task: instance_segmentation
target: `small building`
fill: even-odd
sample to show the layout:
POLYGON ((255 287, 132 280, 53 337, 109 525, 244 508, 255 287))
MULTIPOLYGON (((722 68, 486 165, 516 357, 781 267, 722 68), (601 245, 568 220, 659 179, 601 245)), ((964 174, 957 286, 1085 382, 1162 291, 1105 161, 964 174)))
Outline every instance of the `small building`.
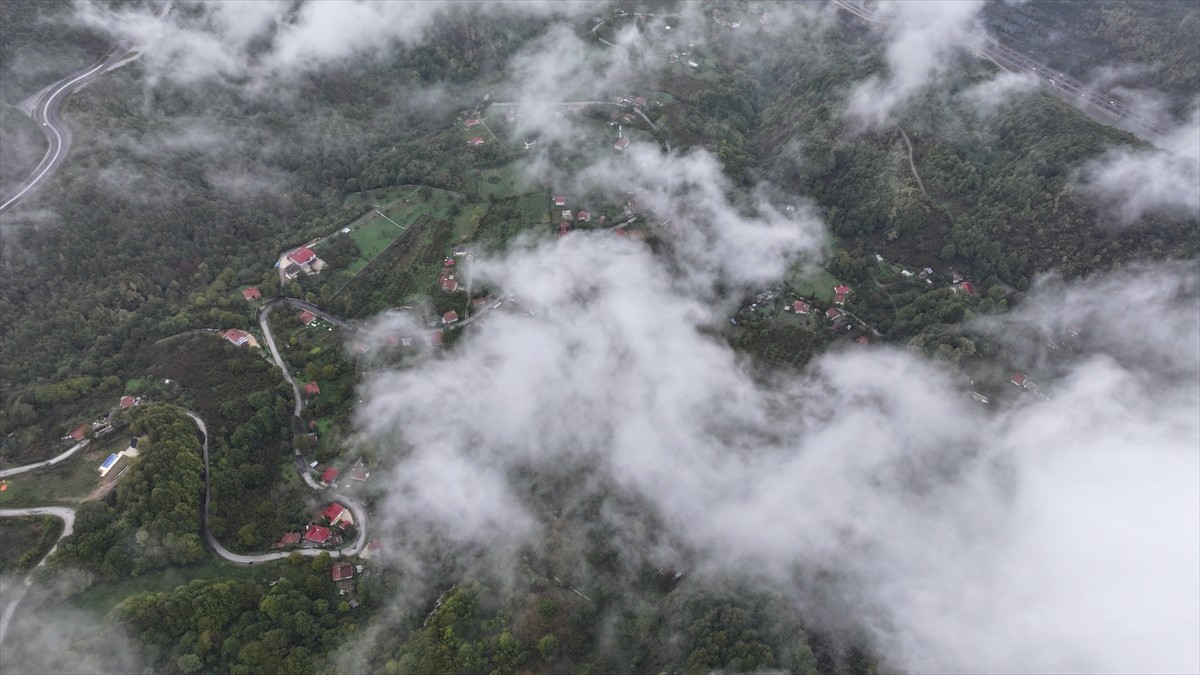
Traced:
POLYGON ((86 431, 90 428, 90 424, 85 423, 80 425, 69 433, 64 439, 67 440, 73 440, 77 442, 83 441, 86 435, 86 431))
POLYGON ((974 295, 975 291, 973 284, 969 281, 963 281, 959 284, 959 288, 961 289, 969 295, 974 295))
POLYGON ((560 207, 566 205, 567 199, 565 195, 554 195, 553 198, 554 205, 560 207))
POLYGON ((103 477, 107 475, 119 461, 120 455, 111 453, 98 469, 100 476, 103 477))
POLYGON ((442 277, 440 284, 441 290, 445 292, 455 292, 458 288, 458 283, 452 275, 450 276, 442 277))
POLYGON ((299 315, 300 320, 305 326, 309 325, 316 319, 316 315, 312 312, 308 310, 302 310, 299 315))
POLYGON ((482 137, 478 136, 470 139, 469 144, 473 146, 480 146, 484 144, 486 140, 482 137))
POLYGON ((297 277, 302 271, 300 266, 293 263, 288 263, 284 268, 284 273, 287 279, 293 279, 297 277))
POLYGON ((838 305, 844 305, 847 295, 851 292, 851 288, 843 284, 834 287, 834 303, 838 305))
POLYGON ((127 395, 122 397, 119 402, 119 405, 122 410, 124 410, 134 406, 138 404, 138 399, 132 396, 127 395))
POLYGON ((574 217, 570 210, 562 210, 560 216, 563 221, 572 221, 574 217))
POLYGON ((330 530, 326 527, 310 524, 307 529, 304 535, 304 541, 322 545, 326 544, 330 538, 330 530))
POLYGON ((699 64, 696 62, 691 60, 687 60, 687 65, 692 68, 698 68, 699 64))
POLYGON ((349 563, 337 563, 331 569, 331 579, 336 582, 352 578, 354 575, 354 566, 349 563))
POLYGON ((248 301, 260 299, 261 298, 261 294, 260 290, 256 287, 249 287, 245 289, 244 288, 243 293, 244 299, 248 301))
POLYGON ((833 321, 841 318, 844 314, 841 309, 833 308, 829 308, 825 313, 825 317, 829 320, 833 321))
POLYGON ((286 533, 276 545, 276 548, 281 548, 289 546, 294 546, 300 543, 303 535, 300 532, 286 533))
POLYGON ((811 306, 806 302, 802 300, 796 300, 790 309, 796 314, 801 315, 807 315, 811 313, 811 306))
POLYGON ((320 479, 322 483, 331 484, 336 481, 340 473, 338 469, 334 467, 328 467, 321 475, 320 479))
POLYGON ((294 264, 302 267, 311 263, 317 257, 314 251, 307 247, 301 247, 288 254, 287 259, 294 264))
POLYGON ((524 147, 527 151, 537 144, 537 139, 526 139, 524 142, 524 147))
POLYGON ((458 316, 456 311, 450 310, 443 315, 442 320, 442 324, 448 325, 454 323, 458 321, 458 316))
POLYGON ((304 393, 308 396, 315 396, 320 394, 320 389, 318 383, 314 380, 303 385, 303 389, 304 393))
POLYGON ((235 346, 243 346, 249 341, 250 337, 248 333, 239 329, 228 329, 221 334, 235 346))
POLYGON ((644 96, 635 96, 632 100, 633 105, 639 108, 645 108, 647 101, 644 96))
POLYGON ((629 146, 631 142, 629 138, 625 137, 620 137, 614 144, 614 149, 618 151, 623 151, 629 146))
POLYGON ((369 543, 361 556, 364 559, 368 559, 374 557, 379 557, 381 554, 381 541, 378 539, 372 539, 369 543))
POLYGON ((476 126, 480 124, 480 120, 475 117, 471 117, 464 122, 465 128, 470 128, 476 126))
POLYGON ((360 465, 355 467, 348 473, 348 477, 352 480, 360 482, 364 482, 370 477, 370 471, 360 465))
POLYGON ((353 517, 351 512, 341 504, 335 502, 325 509, 321 516, 329 521, 329 526, 335 526, 344 523, 348 525, 353 525, 353 517))
POLYGON ((590 222, 590 212, 586 211, 578 211, 576 219, 577 218, 578 222, 590 222))
POLYGON ((443 262, 443 267, 453 267, 457 264, 453 257, 446 257, 443 262))
POLYGON ((1027 385, 1027 379, 1025 375, 1020 373, 1015 373, 1010 379, 1011 383, 1019 387, 1025 388, 1027 385))

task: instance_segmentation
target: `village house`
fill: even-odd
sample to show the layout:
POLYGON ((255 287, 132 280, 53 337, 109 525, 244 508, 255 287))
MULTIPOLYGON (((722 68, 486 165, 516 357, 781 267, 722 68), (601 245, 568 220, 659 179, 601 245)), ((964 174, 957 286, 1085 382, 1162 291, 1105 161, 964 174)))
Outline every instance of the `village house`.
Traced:
POLYGON ((802 300, 797 300, 792 305, 790 309, 793 312, 798 315, 808 315, 811 311, 811 306, 806 302, 802 300))
POLYGON ((349 479, 359 482, 364 482, 369 478, 370 474, 369 470, 360 463, 351 469, 351 470, 348 474, 349 479))
POLYGON ((587 211, 578 211, 577 218, 578 222, 590 222, 590 213, 587 211))
POLYGON ((381 553, 381 541, 378 539, 371 540, 361 556, 364 559, 368 559, 374 557, 379 557, 381 553))
POLYGON ((844 316, 842 310, 835 308, 829 308, 825 313, 825 318, 831 321, 835 321, 840 318, 844 316))
POLYGON ((302 323, 307 326, 311 324, 316 318, 315 314, 308 310, 302 310, 299 315, 299 318, 302 323))
POLYGON ((250 335, 244 331, 237 329, 228 329, 222 333, 222 336, 236 346, 240 347, 246 344, 250 341, 250 335))
POLYGON ((312 249, 306 246, 303 246, 287 254, 286 259, 287 263, 284 270, 285 274, 289 279, 293 279, 301 272, 312 274, 318 273, 325 267, 325 263, 316 254, 312 249))
POLYGON ((480 124, 480 120, 475 117, 470 117, 464 122, 465 128, 470 128, 476 126, 480 124))
POLYGON ((480 146, 484 144, 486 140, 482 137, 478 136, 472 138, 469 142, 470 145, 475 146, 480 146))
POLYGON ((450 310, 443 315, 442 319, 442 323, 446 325, 452 324, 458 321, 458 316, 456 311, 450 310))
POLYGON ((851 288, 843 284, 833 287, 834 295, 834 303, 838 305, 844 305, 846 300, 846 296, 851 292, 851 288))
POLYGON ((338 469, 334 467, 329 467, 321 474, 320 481, 326 485, 331 485, 336 481, 340 473, 338 469))
POLYGON ((279 541, 273 545, 273 548, 279 549, 299 544, 303 536, 300 532, 286 533, 279 541))
POLYGON ((567 199, 565 195, 553 195, 553 201, 555 206, 560 207, 565 206, 567 202, 567 199))
POLYGON ((304 541, 310 542, 319 545, 324 545, 330 542, 330 537, 331 533, 328 528, 314 524, 310 524, 306 530, 304 537, 304 541))
POLYGON ((303 390, 306 396, 311 397, 316 396, 320 394, 320 388, 317 382, 314 380, 303 385, 303 390))
POLYGON ((1025 375, 1020 373, 1015 373, 1010 379, 1011 383, 1019 387, 1024 388, 1027 386, 1027 379, 1025 375))
POLYGON ((327 519, 330 527, 337 526, 343 523, 346 525, 354 525, 353 517, 350 511, 342 505, 336 502, 331 504, 325 510, 322 514, 322 518, 327 519))
POLYGON ((130 395, 126 395, 121 398, 119 402, 119 407, 124 410, 139 404, 140 403, 140 399, 130 395))
POLYGON ((256 287, 249 287, 245 289, 244 288, 243 293, 244 299, 248 301, 252 300, 261 299, 261 294, 260 290, 256 287))
POLYGON ((336 582, 352 578, 354 575, 354 566, 349 563, 337 563, 331 569, 331 577, 334 582, 336 582))
POLYGON ((631 142, 629 138, 621 136, 614 144, 614 149, 618 151, 623 151, 629 146, 631 142))
POLYGON ((63 437, 63 440, 68 440, 78 442, 83 441, 86 435, 86 432, 90 425, 86 423, 80 425, 69 433, 69 434, 63 437))

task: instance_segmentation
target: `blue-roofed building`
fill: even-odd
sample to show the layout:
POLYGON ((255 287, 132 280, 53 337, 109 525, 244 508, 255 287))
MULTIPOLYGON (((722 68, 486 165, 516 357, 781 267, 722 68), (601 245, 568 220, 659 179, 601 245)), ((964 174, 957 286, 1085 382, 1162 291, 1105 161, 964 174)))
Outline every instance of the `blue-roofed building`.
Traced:
POLYGON ((118 454, 110 454, 109 456, 99 468, 99 472, 101 476, 105 476, 116 464, 120 457, 118 454))

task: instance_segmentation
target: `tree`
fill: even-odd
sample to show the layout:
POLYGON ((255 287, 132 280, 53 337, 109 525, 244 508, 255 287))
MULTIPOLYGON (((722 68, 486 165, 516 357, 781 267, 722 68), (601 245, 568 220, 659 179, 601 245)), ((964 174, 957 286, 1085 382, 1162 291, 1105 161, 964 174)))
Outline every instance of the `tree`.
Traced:
POLYGON ((538 650, 543 660, 548 662, 553 660, 557 655, 559 644, 557 638, 552 634, 547 634, 540 639, 538 643, 538 650))

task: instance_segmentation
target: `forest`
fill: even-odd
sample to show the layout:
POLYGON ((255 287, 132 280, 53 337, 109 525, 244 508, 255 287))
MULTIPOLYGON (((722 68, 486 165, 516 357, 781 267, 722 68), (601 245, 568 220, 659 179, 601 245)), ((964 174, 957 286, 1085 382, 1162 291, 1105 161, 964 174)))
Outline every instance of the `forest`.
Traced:
MULTIPOLYGON (((472 192, 478 170, 511 158, 491 146, 469 167, 453 119, 504 80, 506 64, 548 21, 509 17, 485 20, 461 11, 431 29, 434 37, 390 57, 303 74, 286 100, 255 97, 227 83, 157 80, 135 63, 70 97, 63 116, 76 133, 70 159, 38 194, 1 221, 0 283, 0 463, 6 466, 48 457, 77 420, 109 408, 120 393, 147 394, 156 402, 118 414, 119 427, 148 438, 113 493, 79 507, 74 534, 63 540, 45 572, 69 599, 102 585, 212 562, 199 531, 203 465, 192 410, 209 424, 212 536, 235 552, 259 552, 304 523, 312 500, 293 472, 292 390, 262 353, 229 345, 213 329, 258 327, 241 288, 307 298, 346 318, 366 318, 386 307, 431 295, 434 312, 464 308, 470 297, 437 293, 437 269, 454 241, 448 221, 422 215, 353 282, 337 292, 311 277, 280 289, 276 254, 344 227, 364 214, 346 196, 402 184, 472 192)), ((1052 271, 1074 279, 1142 260, 1200 256, 1195 222, 1158 215, 1119 230, 1071 189, 1072 172, 1110 147, 1148 147, 1126 132, 1099 124, 1044 91, 1016 92, 993 111, 980 111, 953 96, 995 74, 991 65, 963 56, 941 90, 923 92, 892 127, 856 134, 844 116, 848 84, 884 71, 884 44, 863 26, 844 16, 822 28, 765 34, 752 46, 717 32, 707 47, 722 70, 707 83, 650 68, 644 86, 674 92, 673 101, 651 114, 678 150, 704 146, 719 158, 740 204, 763 182, 812 199, 833 237, 825 272, 855 288, 854 311, 866 325, 836 336, 825 320, 784 315, 785 300, 802 295, 792 278, 758 311, 738 312, 736 327, 713 332, 764 374, 803 367, 813 357, 859 338, 905 346, 971 371, 1009 359, 1005 341, 967 328, 972 319, 1019 307, 1036 276, 1052 271), (933 268, 940 287, 891 272, 875 255, 912 269, 933 268), (971 294, 944 287, 950 267, 977 282, 971 294)), ((568 506, 561 496, 581 487, 565 471, 530 483, 538 508, 567 511, 543 549, 519 552, 514 579, 473 568, 470 549, 437 561, 428 585, 390 565, 369 565, 351 604, 331 579, 329 556, 264 565, 272 578, 199 579, 177 587, 136 592, 102 612, 105 627, 133 639, 146 668, 155 672, 606 673, 794 672, 875 673, 881 659, 864 640, 838 638, 779 596, 731 583, 696 584, 648 555, 625 557, 602 525, 594 493, 568 506), (593 598, 570 587, 564 570, 591 575, 593 598), (417 610, 396 615, 386 598, 428 598, 417 610)), ((1102 58, 1154 62, 1156 82, 1176 93, 1196 90, 1194 55, 1154 36, 1164 30, 1188 32, 1196 19, 1185 3, 1043 3, 989 8, 988 22, 1005 35, 1019 35, 1025 25, 1078 26, 1077 39, 1100 43, 1102 58)), ((66 20, 69 3, 10 0, 0 3, 0 25, 26 27, 0 40, 0 142, 35 154, 36 131, 13 105, 57 77, 100 57, 108 38, 66 20)), ((323 388, 310 416, 345 421, 361 372, 339 346, 297 340, 288 365, 323 388)), ((522 208, 517 196, 490 197, 476 224, 484 244, 509 241, 522 208)), ((4 522, 27 551, 43 551, 56 525, 4 522)), ((0 189, 21 178, 27 159, 0 162, 0 189)), ((349 237, 327 247, 333 264, 358 255, 349 237)), ((282 310, 271 319, 281 334, 299 330, 296 318, 282 310)), ((0 558, 6 568, 26 570, 39 553, 0 558)), ((1068 53, 1046 59, 1074 68, 1085 56, 1068 53)), ((81 640, 66 653, 84 653, 92 643, 81 640)))

